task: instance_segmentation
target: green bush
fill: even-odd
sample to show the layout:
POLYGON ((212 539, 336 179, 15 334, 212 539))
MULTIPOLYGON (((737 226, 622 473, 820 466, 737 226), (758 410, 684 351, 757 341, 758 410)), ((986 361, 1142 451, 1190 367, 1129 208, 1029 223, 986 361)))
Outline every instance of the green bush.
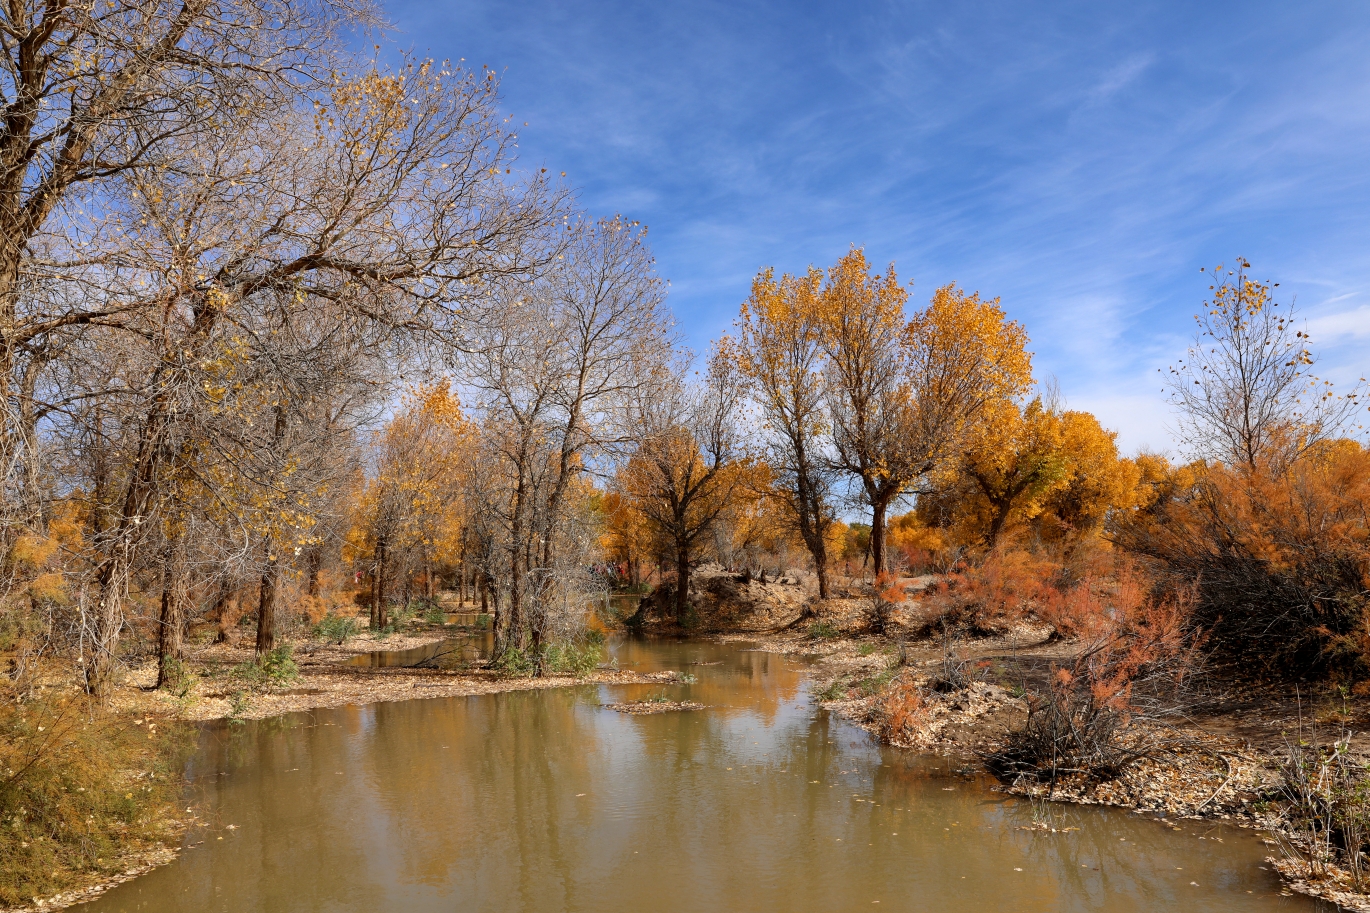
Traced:
POLYGON ((849 681, 844 675, 830 683, 827 687, 816 693, 816 697, 821 701, 828 701, 843 700, 847 698, 849 693, 850 687, 849 681))
POLYGON ((426 600, 415 599, 408 602, 400 608, 392 610, 390 614, 390 623, 398 630, 414 618, 420 616, 426 611, 429 604, 426 600))
POLYGON ((249 662, 240 665, 233 670, 233 677, 253 690, 267 690, 288 685, 299 678, 298 667, 293 658, 291 646, 283 644, 249 662))
POLYGON ((342 645, 347 639, 355 634, 358 628, 356 618, 352 616, 341 616, 330 613, 320 620, 314 627, 313 632, 316 636, 328 642, 342 645))
POLYGON ((602 638, 589 640, 582 643, 570 642, 551 644, 543 649, 543 670, 555 674, 569 674, 579 677, 586 677, 595 671, 603 660, 602 638))
POLYGON ((817 639, 831 639, 839 637, 841 632, 833 625, 827 622, 818 621, 809 625, 807 629, 807 635, 812 638, 817 639))
POLYGON ((435 625, 443 625, 446 621, 446 614, 440 605, 436 602, 427 602, 423 615, 425 622, 435 625))
POLYGON ((183 699, 189 696, 195 687, 196 677, 182 660, 169 655, 162 658, 162 666, 165 671, 163 678, 162 687, 177 697, 183 699))
POLYGON ((517 647, 512 647, 507 649, 492 662, 490 668, 501 676, 513 678, 531 676, 536 670, 534 660, 517 647))
POLYGON ((898 672, 897 668, 889 668, 877 674, 857 681, 855 686, 863 696, 869 697, 879 693, 885 688, 898 672))
POLYGON ((271 650, 260 659, 261 666, 267 678, 272 685, 283 685, 291 683, 299 678, 298 667, 293 658, 292 648, 286 644, 282 644, 271 650))

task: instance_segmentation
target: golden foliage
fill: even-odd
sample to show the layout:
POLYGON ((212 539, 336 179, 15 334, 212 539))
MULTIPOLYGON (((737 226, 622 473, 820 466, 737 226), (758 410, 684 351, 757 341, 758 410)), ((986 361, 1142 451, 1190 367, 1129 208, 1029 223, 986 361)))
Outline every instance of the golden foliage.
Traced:
POLYGON ((968 295, 952 284, 937 289, 928 307, 914 316, 903 331, 903 341, 919 425, 931 433, 934 429, 947 440, 957 441, 968 426, 991 426, 1002 420, 1032 385, 1031 353, 1026 350, 1028 338, 1024 327, 1006 317, 998 298, 982 301, 978 292, 968 295))
POLYGON ((1145 459, 1140 507, 1114 518, 1113 536, 1121 545, 1154 560, 1172 580, 1197 580, 1199 621, 1213 630, 1213 644, 1228 655, 1247 657, 1302 673, 1329 668, 1354 677, 1370 674, 1370 598, 1370 449, 1351 439, 1318 442, 1288 463, 1283 456, 1288 450, 1276 443, 1251 466, 1196 463, 1171 469, 1155 457, 1145 459))
MULTIPOLYGON (((1148 494, 1142 488, 1142 466, 1117 454, 1116 433, 1104 429, 1093 415, 1085 412, 1053 410, 1036 398, 1023 407, 1009 406, 995 409, 994 420, 979 424, 961 456, 955 475, 936 493, 920 501, 919 513, 926 522, 948 530, 952 542, 995 547, 1006 533, 1031 521, 1037 534, 1050 541, 1075 540, 1097 534, 1112 511, 1130 509, 1148 494)), ((1156 457, 1148 457, 1148 467, 1154 469, 1156 457)))
POLYGON ((470 467, 469 450, 475 433, 448 384, 439 383, 410 390, 401 409, 373 441, 378 457, 374 478, 369 479, 358 501, 344 556, 353 563, 375 556, 379 547, 394 555, 415 549, 430 563, 455 562, 461 546, 464 516, 461 482, 470 467))

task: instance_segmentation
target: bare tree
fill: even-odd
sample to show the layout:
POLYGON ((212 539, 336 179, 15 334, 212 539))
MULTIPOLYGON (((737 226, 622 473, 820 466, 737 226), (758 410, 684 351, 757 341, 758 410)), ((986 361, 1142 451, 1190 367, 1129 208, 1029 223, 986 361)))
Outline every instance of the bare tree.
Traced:
MULTIPOLYGON (((325 301, 334 314, 402 337, 451 336, 454 306, 494 277, 525 272, 549 254, 540 234, 552 231, 559 198, 539 174, 523 185, 509 185, 501 174, 510 141, 495 110, 494 79, 418 61, 393 74, 372 70, 277 114, 272 122, 184 149, 180 163, 151 177, 138 172, 126 176, 122 209, 112 209, 105 228, 123 240, 117 258, 100 251, 83 263, 91 275, 104 277, 105 294, 129 312, 123 323, 104 328, 146 346, 149 371, 140 385, 137 448, 93 574, 97 591, 90 679, 98 688, 114 655, 130 565, 148 516, 155 511, 174 426, 222 364, 242 357, 234 331, 263 299, 302 309, 325 301)), ((265 595, 274 585, 270 570, 261 585, 265 595)))
POLYGON ((96 5, 19 1, 0 10, 0 87, 3 127, 0 131, 0 388, 9 418, 0 437, 6 455, 32 443, 36 419, 26 394, 54 352, 48 336, 61 328, 121 321, 139 302, 66 293, 60 280, 73 281, 73 262, 90 258, 110 188, 135 175, 151 176, 177 158, 180 150, 210 136, 231 119, 235 126, 284 107, 314 78, 326 76, 335 58, 334 31, 339 24, 370 21, 370 11, 363 4, 287 3, 276 0, 190 0, 184 3, 126 0, 96 5))
POLYGON ((558 546, 578 541, 562 526, 574 519, 566 499, 594 460, 635 433, 622 422, 623 406, 642 382, 645 366, 659 362, 670 341, 663 311, 664 292, 640 228, 615 217, 597 222, 579 220, 568 227, 570 238, 558 260, 526 282, 504 283, 473 318, 462 364, 489 443, 493 445, 509 493, 505 508, 496 511, 510 555, 500 577, 508 581, 508 628, 500 643, 523 649, 526 628, 534 653, 540 656, 548 603, 559 598, 553 585, 561 578, 558 546))
POLYGON ((1225 270, 1221 264, 1213 270, 1212 298, 1195 318, 1199 330, 1184 360, 1169 369, 1168 385, 1172 403, 1179 409, 1182 440, 1196 455, 1251 469, 1271 460, 1284 467, 1313 445, 1336 434, 1360 407, 1361 388, 1341 395, 1311 373, 1314 362, 1307 333, 1298 327, 1293 304, 1283 310, 1272 298, 1272 286, 1255 281, 1246 274, 1251 264, 1240 257, 1234 270, 1225 270))

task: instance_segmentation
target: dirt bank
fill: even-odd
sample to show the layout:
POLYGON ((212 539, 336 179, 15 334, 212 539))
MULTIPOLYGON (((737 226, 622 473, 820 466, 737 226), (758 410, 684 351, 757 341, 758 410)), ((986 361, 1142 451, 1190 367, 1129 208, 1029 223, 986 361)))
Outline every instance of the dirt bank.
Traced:
POLYGON ((377 651, 403 651, 431 645, 453 637, 454 631, 439 629, 376 640, 368 636, 350 637, 342 646, 305 641, 294 644, 298 678, 280 687, 248 688, 235 679, 233 670, 253 660, 253 650, 244 646, 213 645, 188 652, 186 664, 196 677, 196 686, 184 697, 155 689, 157 669, 153 659, 131 669, 117 700, 122 706, 146 712, 163 712, 194 722, 225 718, 259 719, 297 711, 357 704, 573 686, 584 684, 624 684, 674 681, 673 673, 648 673, 602 668, 581 677, 551 674, 539 678, 502 676, 479 665, 454 670, 405 666, 375 667, 348 665, 351 659, 377 651))

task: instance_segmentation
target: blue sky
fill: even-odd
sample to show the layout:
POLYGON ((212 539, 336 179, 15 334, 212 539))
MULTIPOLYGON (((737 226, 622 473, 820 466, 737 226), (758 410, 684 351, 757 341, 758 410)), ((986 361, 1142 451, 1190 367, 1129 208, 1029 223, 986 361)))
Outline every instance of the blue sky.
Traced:
POLYGON ((521 163, 566 172, 590 213, 621 213, 645 223, 679 323, 697 351, 730 327, 753 276, 764 265, 788 272, 831 263, 856 243, 880 266, 893 260, 918 305, 949 281, 994 296, 1029 329, 1038 379, 1056 376, 1069 407, 1094 410, 1127 448, 1174 450, 1158 372, 1183 352, 1208 284, 1199 268, 1245 256, 1304 310, 1324 375, 1346 386, 1370 368, 1370 4, 1363 3, 678 3, 391 0, 386 6, 400 47, 501 70, 505 111, 519 124, 521 163))

